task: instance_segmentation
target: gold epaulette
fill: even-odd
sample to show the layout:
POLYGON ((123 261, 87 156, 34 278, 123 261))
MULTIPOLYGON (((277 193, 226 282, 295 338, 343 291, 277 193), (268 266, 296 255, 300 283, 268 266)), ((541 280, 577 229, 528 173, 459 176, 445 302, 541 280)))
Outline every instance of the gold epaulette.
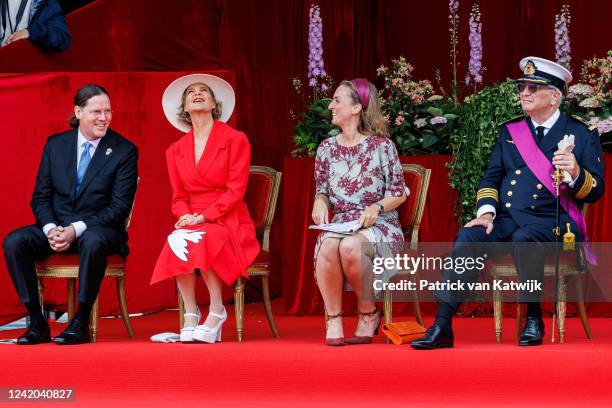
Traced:
POLYGON ((477 202, 482 199, 487 198, 491 198, 495 200, 495 201, 499 201, 498 196, 498 192, 496 189, 492 188, 482 188, 478 190, 477 195, 477 199, 476 197, 477 202))
POLYGON ((597 126, 588 122, 583 118, 577 115, 574 114, 570 116, 579 122, 585 125, 588 129, 591 132, 596 129, 597 129, 597 126))
POLYGON ((591 190, 597 186, 597 182, 595 178, 585 169, 582 170, 585 172, 585 176, 584 181, 579 191, 575 194, 575 198, 580 199, 582 199, 586 197, 591 191, 591 190))

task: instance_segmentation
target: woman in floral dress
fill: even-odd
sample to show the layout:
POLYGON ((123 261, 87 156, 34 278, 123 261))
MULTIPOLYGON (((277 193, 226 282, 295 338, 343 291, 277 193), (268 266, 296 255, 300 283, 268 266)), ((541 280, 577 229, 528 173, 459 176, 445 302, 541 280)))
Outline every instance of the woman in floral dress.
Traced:
POLYGON ((330 222, 337 223, 358 220, 364 225, 354 235, 344 236, 325 231, 319 235, 315 250, 315 277, 323 298, 327 315, 327 326, 326 341, 328 345, 360 344, 371 342, 379 327, 381 318, 374 301, 372 261, 374 257, 386 257, 401 252, 404 240, 396 209, 405 201, 409 192, 404 181, 402 169, 395 146, 388 136, 386 122, 381 112, 375 87, 365 79, 357 79, 350 81, 343 81, 336 90, 329 108, 332 113, 332 123, 341 128, 342 132, 323 141, 318 148, 315 165, 316 192, 312 216, 316 224, 329 223, 329 211, 334 214, 330 222), (342 295, 345 281, 353 288, 358 300, 359 316, 354 337, 344 338, 342 323, 342 295))

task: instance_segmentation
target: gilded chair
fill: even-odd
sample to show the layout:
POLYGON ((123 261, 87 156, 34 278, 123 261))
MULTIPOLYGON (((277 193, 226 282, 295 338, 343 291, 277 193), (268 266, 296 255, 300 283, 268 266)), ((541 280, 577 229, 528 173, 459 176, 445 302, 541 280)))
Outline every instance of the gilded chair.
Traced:
MULTIPOLYGON (((557 313, 560 343, 564 343, 567 285, 566 281, 567 277, 573 277, 577 296, 577 309, 587 338, 592 340, 592 333, 588 322, 584 298, 584 291, 582 279, 588 271, 588 267, 582 251, 582 246, 577 251, 561 252, 558 279, 557 302, 557 313)), ((505 277, 517 277, 517 272, 511 256, 507 255, 500 260, 492 261, 491 268, 492 279, 499 279, 505 277)), ((501 291, 494 288, 493 293, 494 316, 496 337, 497 343, 501 343, 502 331, 502 315, 503 297, 501 291)), ((545 263, 544 276, 554 276, 555 270, 555 257, 548 257, 545 263)), ((517 339, 520 334, 522 322, 522 309, 521 304, 517 302, 517 315, 515 332, 517 339)), ((584 205, 582 214, 586 215, 587 205, 584 205)))
MULTIPOLYGON (((276 208, 282 174, 269 167, 261 166, 251 166, 245 199, 250 214, 255 224, 257 235, 261 245, 261 250, 257 258, 247 271, 249 277, 260 276, 262 280, 262 292, 267 319, 274 337, 280 337, 274 318, 271 305, 269 286, 269 277, 271 269, 270 248, 270 231, 276 208)), ((239 278, 234 287, 234 297, 237 337, 239 342, 243 341, 244 325, 244 291, 245 283, 244 278, 239 278)), ((184 323, 184 304, 179 290, 178 294, 179 302, 180 328, 184 323)))
MULTIPOLYGON (((44 306, 44 291, 43 278, 65 278, 67 281, 67 311, 69 320, 73 317, 75 309, 76 299, 76 284, 79 273, 79 255, 72 253, 58 253, 50 256, 36 263, 40 304, 44 306)), ((115 278, 118 300, 124 324, 130 338, 134 338, 134 332, 129 317, 127 306, 125 283, 127 257, 119 255, 112 255, 107 257, 107 267, 104 276, 115 278)), ((91 331, 92 341, 95 342, 97 338, 98 324, 98 299, 97 297, 92 309, 91 320, 91 331)), ((131 221, 135 200, 129 214, 125 222, 125 229, 128 230, 131 221)))
MULTIPOLYGON (((402 226, 405 242, 409 244, 410 249, 417 249, 418 243, 419 230, 423 217, 431 175, 431 170, 416 164, 402 164, 403 173, 406 184, 410 190, 410 195, 406 201, 397 209, 400 223, 402 226)), ((384 292, 384 308, 385 322, 388 323, 392 322, 392 308, 393 304, 392 295, 392 291, 386 289, 384 292)), ((413 293, 413 303, 416 319, 419 324, 424 325, 423 321, 418 298, 418 294, 415 290, 413 293)), ((397 275, 405 275, 401 270, 397 275)))

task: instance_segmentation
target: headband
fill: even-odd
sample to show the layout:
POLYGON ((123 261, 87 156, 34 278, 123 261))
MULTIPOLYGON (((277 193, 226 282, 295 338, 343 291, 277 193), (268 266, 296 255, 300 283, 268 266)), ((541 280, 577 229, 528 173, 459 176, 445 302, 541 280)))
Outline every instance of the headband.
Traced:
POLYGON ((357 93, 359 101, 362 106, 364 111, 368 108, 369 102, 369 97, 370 93, 369 84, 368 80, 362 78, 352 79, 351 81, 357 93))

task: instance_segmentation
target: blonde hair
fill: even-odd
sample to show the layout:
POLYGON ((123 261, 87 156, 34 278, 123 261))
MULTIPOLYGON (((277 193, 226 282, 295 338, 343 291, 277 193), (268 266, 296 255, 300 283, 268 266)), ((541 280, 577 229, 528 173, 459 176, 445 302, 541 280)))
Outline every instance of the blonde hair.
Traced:
MULTIPOLYGON (((362 109, 358 126, 358 131, 362 134, 375 134, 381 136, 388 137, 389 133, 386 119, 383 115, 381 110, 377 91, 374 85, 368 81, 369 95, 369 100, 367 108, 362 109)), ((355 87, 351 81, 345 80, 340 83, 340 86, 346 86, 350 91, 350 96, 354 104, 360 104, 359 96, 355 87)))
MULTIPOLYGON (((184 122, 190 126, 192 125, 191 119, 189 113, 185 111, 185 107, 187 92, 188 89, 195 84, 200 82, 196 82, 197 83, 192 84, 185 88, 181 97, 181 103, 179 108, 178 115, 179 120, 184 122)), ((206 83, 201 83, 205 86, 212 97, 215 107, 212 111, 212 115, 213 119, 220 119, 222 112, 221 102, 216 99, 214 92, 206 83)))

